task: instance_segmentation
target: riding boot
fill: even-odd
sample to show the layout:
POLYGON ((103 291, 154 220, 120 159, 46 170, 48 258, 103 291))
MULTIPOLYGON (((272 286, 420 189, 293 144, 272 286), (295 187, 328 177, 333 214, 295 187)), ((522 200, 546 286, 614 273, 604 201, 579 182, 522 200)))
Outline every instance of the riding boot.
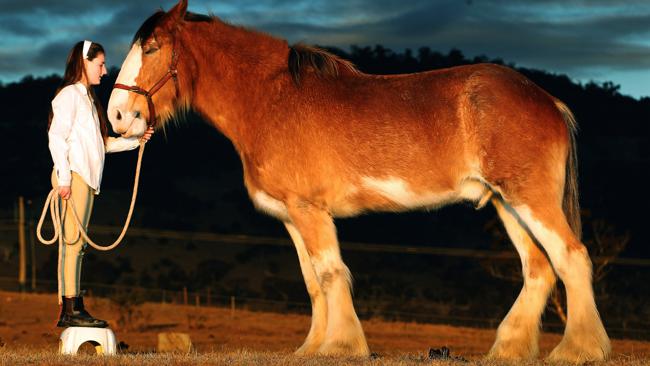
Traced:
POLYGON ((83 297, 80 296, 68 298, 64 296, 62 298, 63 302, 60 317, 56 327, 87 327, 104 328, 109 325, 106 321, 94 318, 85 310, 83 302, 83 297))

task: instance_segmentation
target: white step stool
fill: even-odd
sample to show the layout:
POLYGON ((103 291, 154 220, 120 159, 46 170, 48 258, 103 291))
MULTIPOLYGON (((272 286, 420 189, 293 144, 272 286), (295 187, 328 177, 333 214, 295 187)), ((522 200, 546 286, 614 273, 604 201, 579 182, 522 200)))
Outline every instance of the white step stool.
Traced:
POLYGON ((108 328, 73 327, 72 327, 69 327, 63 331, 60 337, 59 350, 61 354, 75 355, 82 344, 89 342, 95 346, 97 354, 102 355, 114 355, 117 353, 115 336, 112 330, 108 328))

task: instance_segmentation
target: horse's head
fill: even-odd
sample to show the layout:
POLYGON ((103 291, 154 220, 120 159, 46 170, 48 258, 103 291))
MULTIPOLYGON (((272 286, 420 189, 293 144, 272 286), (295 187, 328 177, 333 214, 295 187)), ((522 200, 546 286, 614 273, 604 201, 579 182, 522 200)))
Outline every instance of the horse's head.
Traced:
MULTIPOLYGON (((114 131, 127 137, 144 135, 148 123, 155 125, 163 123, 173 116, 180 103, 178 92, 178 82, 176 72, 176 65, 179 53, 178 44, 178 33, 187 9, 187 0, 182 0, 167 12, 158 11, 145 21, 137 32, 133 40, 131 49, 124 61, 108 104, 108 117, 114 131)), ((180 74, 178 78, 184 78, 180 74)))

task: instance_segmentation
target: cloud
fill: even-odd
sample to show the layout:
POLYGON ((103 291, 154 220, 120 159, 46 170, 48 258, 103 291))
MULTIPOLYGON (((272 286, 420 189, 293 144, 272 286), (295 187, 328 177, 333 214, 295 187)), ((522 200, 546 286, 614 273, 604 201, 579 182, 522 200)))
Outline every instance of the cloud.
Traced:
POLYGON ((59 16, 77 16, 81 14, 85 14, 94 13, 98 11, 109 11, 112 9, 130 4, 130 0, 91 1, 83 0, 58 0, 54 1, 32 0, 20 0, 18 1, 2 1, 2 7, 3 15, 33 15, 42 13, 59 16))
POLYGON ((47 33, 41 28, 36 26, 36 22, 33 20, 28 20, 20 18, 14 17, 15 18, 3 16, 0 19, 0 31, 8 33, 11 35, 27 37, 41 37, 47 33))
POLYGON ((469 55, 485 54, 532 66, 556 69, 565 72, 584 73, 585 68, 608 68, 620 70, 644 70, 650 65, 650 9, 648 5, 636 7, 622 6, 620 2, 600 0, 595 2, 571 1, 569 7, 565 1, 534 1, 523 7, 514 2, 509 6, 507 2, 492 0, 467 2, 449 1, 424 2, 412 4, 398 12, 392 12, 385 5, 356 0, 349 3, 338 1, 320 16, 331 15, 338 11, 363 9, 369 15, 365 21, 351 21, 346 24, 311 23, 308 17, 278 17, 273 21, 265 22, 266 17, 253 11, 243 17, 252 24, 257 23, 266 31, 319 44, 346 47, 351 43, 364 44, 381 44, 398 50, 426 46, 441 50, 459 48, 469 55), (278 22, 277 19, 292 19, 287 22, 278 22), (301 23, 295 19, 307 19, 301 23), (364 3, 369 7, 363 8, 364 3))
POLYGON ((74 43, 59 41, 61 42, 55 42, 49 43, 45 46, 39 49, 30 61, 30 64, 48 69, 54 68, 58 65, 61 69, 61 73, 63 71, 68 54, 74 45, 74 43))
POLYGON ((123 7, 114 13, 108 21, 97 26, 90 35, 103 45, 107 53, 108 62, 116 65, 121 62, 129 51, 130 43, 133 36, 142 23, 152 14, 161 7, 136 2, 123 7))
MULTIPOLYGON (((301 42, 345 48, 354 43, 361 46, 380 44, 398 51, 408 48, 416 49, 423 46, 442 51, 457 47, 469 56, 482 54, 526 66, 567 73, 578 78, 590 78, 596 70, 607 75, 604 70, 627 72, 643 72, 650 67, 650 3, 646 0, 538 0, 525 2, 497 0, 415 0, 406 2, 390 0, 325 0, 317 1, 295 0, 190 0, 189 10, 201 13, 213 12, 224 20, 263 30, 292 42, 301 42)), ((85 0, 67 0, 49 1, 23 0, 19 1, 3 1, 3 12, 0 16, 0 80, 21 72, 40 74, 61 70, 70 47, 81 38, 90 38, 104 45, 109 63, 118 66, 125 55, 133 34, 143 21, 159 7, 169 9, 177 0, 160 0, 156 2, 133 2, 129 0, 108 0, 93 2, 85 0)))
POLYGON ((22 75, 35 73, 40 75, 54 73, 63 73, 68 53, 77 41, 84 39, 90 39, 103 45, 107 54, 107 62, 109 66, 119 66, 127 53, 131 37, 144 20, 158 8, 140 3, 130 3, 113 9, 114 13, 103 21, 95 20, 83 24, 72 19, 67 19, 59 22, 57 28, 62 29, 71 29, 66 33, 60 32, 57 38, 34 44, 30 47, 22 47, 10 50, 0 54, 0 70, 2 74, 15 75, 14 79, 22 75))
POLYGON ((30 57, 20 53, 10 52, 0 52, 0 70, 6 75, 10 75, 20 77, 29 73, 29 71, 34 66, 31 66, 30 57))

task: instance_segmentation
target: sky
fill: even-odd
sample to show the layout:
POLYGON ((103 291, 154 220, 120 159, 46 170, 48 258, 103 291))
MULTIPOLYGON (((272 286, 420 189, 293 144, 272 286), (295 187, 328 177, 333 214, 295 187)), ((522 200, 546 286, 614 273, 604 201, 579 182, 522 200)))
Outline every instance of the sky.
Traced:
MULTIPOLYGON (((229 22, 262 30, 289 41, 338 47, 348 51, 350 45, 371 46, 379 44, 400 52, 407 48, 416 49, 425 46, 445 54, 452 48, 460 49, 468 58, 480 55, 502 59, 508 63, 564 74, 581 83, 611 81, 621 86, 620 93, 638 98, 650 95, 650 0, 412 0, 406 1, 384 0, 243 0, 237 1, 189 0, 189 10, 196 13, 213 14, 229 22)), ((62 75, 67 54, 76 41, 88 39, 101 43, 106 48, 108 65, 119 67, 128 50, 131 38, 143 21, 158 8, 168 10, 176 0, 103 0, 99 1, 77 0, 0 0, 0 81, 6 83, 19 80, 26 75, 43 76, 55 73, 62 75)))

